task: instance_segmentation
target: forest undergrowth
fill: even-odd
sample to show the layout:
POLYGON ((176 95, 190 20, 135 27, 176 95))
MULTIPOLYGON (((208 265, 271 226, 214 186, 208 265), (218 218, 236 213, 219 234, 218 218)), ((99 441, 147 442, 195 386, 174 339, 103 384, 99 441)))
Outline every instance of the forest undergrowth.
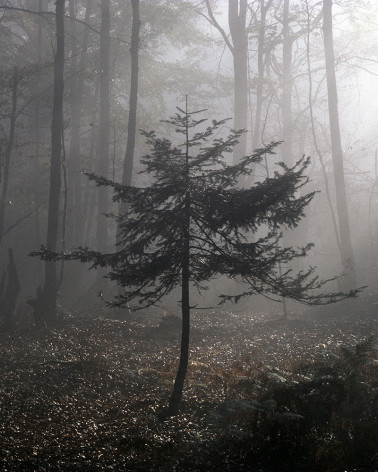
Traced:
POLYGON ((56 329, 15 332, 0 336, 0 470, 5 471, 77 471, 94 470, 135 471, 349 471, 378 471, 377 410, 378 364, 373 335, 377 329, 377 318, 305 316, 284 321, 273 315, 218 312, 193 313, 191 358, 181 414, 170 418, 164 417, 164 408, 170 395, 178 361, 180 324, 174 316, 141 318, 136 321, 123 322, 101 316, 63 314, 56 329))

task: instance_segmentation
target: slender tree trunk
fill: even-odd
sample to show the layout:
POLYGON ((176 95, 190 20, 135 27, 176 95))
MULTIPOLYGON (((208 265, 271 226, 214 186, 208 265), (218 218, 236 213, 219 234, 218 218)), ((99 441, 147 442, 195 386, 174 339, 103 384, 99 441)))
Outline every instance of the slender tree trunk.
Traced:
POLYGON ((3 177, 3 181, 0 205, 0 245, 4 232, 5 214, 5 210, 7 203, 7 199, 9 183, 9 176, 12 153, 13 148, 14 144, 16 123, 17 102, 18 90, 18 81, 19 81, 17 68, 14 68, 13 76, 12 81, 12 106, 10 118, 10 130, 8 140, 6 145, 4 163, 3 177))
POLYGON ((9 248, 8 253, 7 282, 5 286, 5 276, 3 276, 2 282, 0 285, 0 305, 1 329, 5 331, 10 329, 13 323, 13 316, 16 310, 17 299, 20 291, 20 285, 19 281, 13 253, 13 249, 9 248))
MULTIPOLYGON (((172 394, 169 401, 168 415, 176 415, 178 412, 180 404, 182 399, 183 389, 187 371, 189 358, 190 323, 190 306, 189 302, 190 298, 189 281, 189 231, 185 231, 183 239, 182 279, 182 297, 181 301, 182 309, 182 324, 181 345, 179 367, 177 373, 172 394)), ((186 206, 186 210, 188 213, 188 209, 186 206)))
POLYGON ((264 74, 265 65, 264 62, 264 47, 265 41, 266 19, 267 12, 271 5, 272 0, 269 0, 265 5, 265 0, 261 0, 261 14, 258 41, 258 48, 257 57, 258 71, 256 93, 256 108, 254 128, 253 127, 252 147, 255 149, 259 147, 261 143, 261 138, 260 133, 263 98, 264 74))
MULTIPOLYGON (((46 246, 54 251, 57 249, 57 245, 59 222, 59 212, 61 181, 62 136, 63 124, 63 101, 64 79, 64 24, 65 0, 56 0, 56 34, 57 40, 54 64, 54 87, 52 117, 51 132, 51 149, 50 182, 48 213, 48 221, 46 246)), ((41 311, 43 321, 48 325, 53 325, 56 320, 56 305, 58 290, 57 265, 56 261, 45 261, 45 278, 41 301, 42 304, 41 311)))
MULTIPOLYGON (((89 28, 85 28, 83 39, 80 46, 82 50, 79 57, 76 23, 75 21, 71 21, 71 62, 71 88, 70 101, 71 123, 71 136, 68 163, 68 180, 70 189, 68 206, 71 214, 70 229, 68 237, 73 245, 81 245, 83 234, 83 213, 82 202, 81 179, 81 148, 80 131, 84 82, 84 72, 86 68, 87 60, 87 51, 89 39, 89 28)), ((92 0, 88 0, 85 13, 85 22, 89 24, 93 4, 92 0)), ((71 17, 75 18, 76 14, 75 4, 75 0, 70 0, 69 4, 71 17)))
MULTIPOLYGON (((101 26, 100 49, 100 108, 99 131, 97 149, 97 173, 104 177, 108 177, 109 167, 110 122, 110 70, 109 66, 110 52, 110 0, 101 0, 101 26)), ((107 232, 108 226, 106 217, 104 215, 108 210, 108 187, 98 187, 98 207, 97 230, 96 236, 98 248, 106 251, 108 243, 108 237, 107 232)), ((97 272, 101 276, 100 271, 97 272)))
MULTIPOLYGON (((88 178, 85 182, 83 206, 83 219, 82 223, 83 229, 83 241, 84 245, 88 245, 91 234, 91 230, 94 218, 93 218, 96 202, 95 193, 98 189, 94 189, 88 178)), ((95 89, 92 105, 90 123, 96 123, 97 119, 97 109, 99 90, 99 79, 97 78, 95 85, 95 89)), ((89 143, 88 162, 93 162, 94 158, 96 142, 96 127, 92 125, 91 129, 89 143)))
POLYGON ((293 87, 292 66, 292 56, 293 40, 290 33, 290 25, 289 14, 290 0, 284 0, 283 13, 283 54, 282 77, 282 99, 281 103, 282 115, 283 137, 284 142, 282 144, 282 160, 288 165, 293 164, 292 139, 293 129, 292 104, 292 91, 293 87))
MULTIPOLYGON (((248 33, 246 29, 246 21, 248 4, 247 0, 229 0, 228 5, 228 22, 232 41, 230 41, 227 35, 214 16, 210 0, 206 0, 206 4, 210 22, 221 34, 226 44, 233 56, 234 76, 234 127, 236 130, 247 129, 248 115, 248 33)), ((233 156, 233 160, 236 164, 241 157, 246 155, 246 148, 247 138, 245 132, 239 139, 238 145, 234 147, 233 156)))
MULTIPOLYGON (((330 211, 333 226, 337 245, 341 259, 341 246, 336 216, 332 200, 328 176, 325 164, 324 163, 323 156, 318 145, 318 141, 315 128, 315 121, 313 109, 313 83, 311 66, 310 45, 310 39, 311 27, 309 6, 306 0, 307 20, 307 38, 306 45, 307 67, 309 83, 309 106, 311 129, 315 150, 318 156, 324 178, 325 192, 330 211)), ((305 139, 303 136, 303 142, 305 139)))
MULTIPOLYGON (((70 142, 67 163, 68 184, 69 188, 67 205, 69 210, 69 226, 68 237, 70 240, 70 245, 75 245, 80 244, 77 237, 78 229, 75 223, 80 219, 81 209, 80 182, 80 111, 81 113, 78 92, 78 51, 76 22, 72 20, 69 24, 70 28, 71 45, 70 84, 70 109, 71 121, 70 142)), ((70 17, 75 18, 76 16, 75 0, 69 0, 69 11, 70 17)))
POLYGON ((347 204, 343 157, 341 142, 339 119, 337 90, 335 68, 335 63, 333 42, 332 19, 332 0, 323 0, 323 26, 326 67, 328 98, 328 104, 331 136, 332 156, 336 196, 336 205, 338 218, 342 265, 343 265, 344 284, 346 289, 351 289, 356 287, 356 279, 354 258, 351 241, 349 220, 347 204))
MULTIPOLYGON (((236 130, 243 129, 247 129, 248 115, 248 37, 246 29, 247 0, 229 0, 228 9, 228 17, 229 25, 233 46, 234 85, 234 127, 236 130)), ((233 158, 234 163, 237 163, 241 157, 246 155, 246 150, 247 136, 245 132, 239 139, 239 144, 234 147, 233 158)))
MULTIPOLYGON (((126 151, 124 160, 122 180, 122 184, 126 186, 130 186, 132 182, 132 177, 134 156, 136 135, 137 107, 138 94, 139 56, 139 40, 140 24, 141 26, 139 9, 140 1, 138 0, 131 0, 133 17, 130 52, 131 56, 131 79, 129 105, 128 130, 126 151)), ((124 201, 120 206, 120 213, 123 214, 127 213, 127 205, 124 201)))
MULTIPOLYGON (((130 53, 131 57, 131 80, 130 87, 129 108, 128 127, 127 142, 125 156, 123 166, 122 184, 126 186, 131 186, 132 180, 136 135, 137 110, 138 94, 139 64, 139 44, 140 40, 139 36, 141 23, 140 18, 140 0, 131 0, 133 16, 130 53)), ((127 215, 129 206, 127 202, 120 202, 119 213, 124 216, 127 215)), ((118 317, 123 318, 130 315, 129 309, 118 309, 118 317)), ((119 242, 120 227, 118 224, 116 235, 116 243, 119 242)))
MULTIPOLYGON (((42 96, 40 81, 42 77, 42 51, 44 48, 46 38, 43 34, 42 21, 43 21, 42 17, 38 20, 37 43, 37 59, 38 69, 35 86, 36 94, 36 98, 34 102, 34 111, 32 121, 33 136, 35 137, 35 143, 33 160, 35 176, 36 178, 40 173, 41 141, 41 94, 42 96)), ((33 204, 34 208, 35 236, 36 245, 38 245, 42 239, 41 234, 41 222, 39 209, 42 204, 41 191, 36 185, 34 189, 33 204)), ((36 273, 38 273, 38 278, 37 286, 42 283, 43 277, 43 268, 42 264, 36 264, 36 273)), ((36 7, 38 12, 47 11, 47 7, 46 0, 38 0, 36 7)))
MULTIPOLYGON (((186 166, 185 170, 187 179, 186 186, 183 229, 182 238, 183 251, 182 254, 182 273, 181 277, 182 287, 182 296, 181 300, 182 314, 182 327, 181 342, 180 359, 173 390, 169 403, 167 414, 170 416, 178 413, 182 397, 184 384, 188 367, 189 355, 190 333, 190 290, 189 286, 190 282, 190 203, 189 180, 189 129, 187 125, 186 130, 186 166)), ((187 97, 186 98, 186 115, 188 119, 188 114, 187 97)))

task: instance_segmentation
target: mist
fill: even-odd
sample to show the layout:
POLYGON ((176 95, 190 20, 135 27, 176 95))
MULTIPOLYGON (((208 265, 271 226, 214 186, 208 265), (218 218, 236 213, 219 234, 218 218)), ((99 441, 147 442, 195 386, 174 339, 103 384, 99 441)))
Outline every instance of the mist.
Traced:
POLYGON ((4 470, 25 470, 26 463, 38 470, 72 470, 76 467, 122 470, 349 470, 377 470, 377 452, 373 447, 376 422, 376 335, 378 296, 378 52, 378 7, 373 0, 315 0, 1 0, 0 9, 0 337, 4 383, 0 402, 23 427, 11 423, 2 429, 6 443, 0 454, 4 470), (63 436, 40 424, 38 408, 27 414, 23 394, 35 405, 60 401, 60 408, 42 414, 65 427, 63 436), (105 438, 97 430, 110 431, 105 395, 118 415, 109 449, 99 453, 105 438), (31 438, 29 422, 37 421, 41 439, 31 438), (88 411, 80 427, 75 402, 88 411), (83 456, 68 438, 82 441, 83 456), (314 415, 314 400, 321 404, 322 414, 314 415), (42 369, 46 378, 45 388, 38 384, 42 369), (61 384, 66 368, 68 384, 61 384), (286 440, 292 456, 282 447, 286 440))

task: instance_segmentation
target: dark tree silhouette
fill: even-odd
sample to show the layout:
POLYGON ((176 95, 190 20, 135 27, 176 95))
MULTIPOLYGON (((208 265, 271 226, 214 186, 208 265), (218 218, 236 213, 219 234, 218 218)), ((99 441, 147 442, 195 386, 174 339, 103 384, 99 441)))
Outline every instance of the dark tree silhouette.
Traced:
MULTIPOLYGON (((51 131, 50 187, 49 190, 47 231, 46 245, 56 251, 58 238, 61 181, 63 116, 64 71, 64 53, 65 49, 64 34, 64 24, 65 0, 57 0, 55 13, 56 25, 56 50, 54 60, 54 83, 51 131)), ((56 264, 50 261, 46 261, 45 268, 45 276, 43 290, 38 289, 34 307, 34 314, 36 326, 41 328, 45 325, 54 325, 56 318, 56 308, 59 285, 56 264)))
POLYGON ((313 198, 314 192, 299 196, 299 192, 308 180, 304 173, 309 163, 309 158, 302 158, 291 168, 280 162, 273 177, 257 182, 250 188, 236 188, 240 177, 249 175, 254 164, 261 161, 266 153, 273 154, 278 143, 273 143, 232 165, 228 165, 225 155, 231 153, 243 131, 233 131, 225 138, 211 138, 219 133, 226 120, 212 122, 211 126, 205 127, 203 119, 196 119, 196 112, 178 109, 178 113, 168 121, 184 139, 175 147, 170 140, 157 137, 154 131, 143 133, 152 151, 142 160, 146 172, 155 177, 152 186, 144 188, 126 186, 92 174, 88 176, 99 185, 113 188, 115 201, 129 201, 129 214, 117 216, 120 226, 119 246, 117 252, 105 254, 82 248, 61 255, 44 247, 33 254, 48 259, 74 259, 92 263, 94 267, 110 267, 108 277, 118 283, 124 291, 108 304, 115 306, 130 306, 135 309, 153 305, 176 287, 181 285, 182 332, 180 361, 172 395, 169 402, 168 414, 176 414, 179 408, 188 364, 190 323, 190 288, 202 289, 206 282, 221 275, 225 275, 244 284, 246 290, 236 294, 220 294, 221 302, 228 300, 238 301, 241 297, 257 293, 284 296, 308 304, 326 304, 354 295, 358 292, 321 294, 319 290, 326 282, 315 275, 313 268, 297 273, 289 269, 280 272, 279 264, 287 264, 295 258, 305 256, 312 245, 308 244, 302 248, 283 248, 279 246, 280 228, 294 228, 304 215, 304 209, 313 198))

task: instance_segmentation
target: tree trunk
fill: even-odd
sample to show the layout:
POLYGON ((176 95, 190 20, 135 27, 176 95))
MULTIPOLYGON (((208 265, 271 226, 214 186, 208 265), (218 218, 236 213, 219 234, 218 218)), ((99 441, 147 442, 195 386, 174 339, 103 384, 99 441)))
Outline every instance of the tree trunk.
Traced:
POLYGON ((323 23, 324 43, 326 67, 328 98, 328 103, 332 152, 332 156, 336 196, 336 204, 339 228, 339 233, 341 248, 341 256, 343 268, 344 284, 344 289, 351 289, 356 287, 356 278, 354 257, 351 242, 349 219, 348 213, 346 193, 344 169, 339 120, 337 90, 335 68, 332 25, 332 0, 323 0, 323 23))
MULTIPOLYGON (((71 21, 71 34, 72 38, 71 55, 71 89, 70 100, 71 122, 71 135, 68 165, 69 186, 70 186, 68 207, 69 205, 71 216, 70 229, 68 237, 71 241, 70 244, 77 246, 82 244, 83 226, 83 213, 82 202, 81 179, 81 154, 80 131, 84 78, 84 73, 87 62, 87 53, 89 37, 89 28, 85 28, 83 39, 81 45, 80 62, 78 62, 78 50, 76 25, 76 21, 71 21)), ((89 0, 87 3, 85 14, 85 22, 89 24, 93 3, 89 0)), ((76 14, 75 9, 75 0, 70 0, 70 17, 75 18, 76 14)))
MULTIPOLYGON (((110 0, 101 0, 101 26, 100 49, 100 108, 99 131, 97 149, 97 174, 107 178, 109 170, 109 155, 110 133, 110 69, 109 65, 110 47, 110 0)), ((98 249, 106 251, 108 242, 107 227, 107 220, 104 215, 108 210, 108 189, 106 186, 98 187, 98 206, 97 229, 96 236, 98 249)), ((102 271, 97 271, 100 277, 102 271)))
MULTIPOLYGON (((229 0, 228 9, 228 18, 233 47, 234 85, 234 127, 236 130, 243 129, 247 129, 248 111, 248 35, 246 29, 247 0, 229 0)), ((247 136, 245 132, 240 138, 237 146, 235 146, 233 154, 233 162, 237 163, 246 153, 247 136)))
MULTIPOLYGON (((37 42, 37 59, 38 69, 35 81, 35 85, 36 97, 34 101, 31 128, 35 141, 35 145, 33 151, 33 159, 35 178, 40 175, 41 140, 41 126, 42 106, 41 102, 42 92, 41 82, 43 65, 42 54, 45 50, 46 40, 46 34, 43 34, 42 16, 38 19, 37 42)), ((34 185, 33 195, 33 199, 35 230, 35 234, 36 248, 42 240, 41 231, 41 224, 40 209, 44 197, 41 193, 41 189, 34 185)), ((36 276, 36 286, 41 285, 43 278, 43 265, 38 263, 35 270, 36 276)), ((34 10, 40 12, 48 10, 47 0, 37 0, 34 10)))
MULTIPOLYGON (((128 127, 127 142, 125 156, 123 166, 122 184, 126 186, 131 186, 132 180, 136 134, 137 111, 138 91, 139 65, 139 44, 140 40, 139 36, 141 23, 140 18, 140 0, 131 0, 133 16, 130 53, 131 57, 131 80, 130 87, 129 108, 128 127)), ((128 202, 120 202, 119 213, 122 215, 127 215, 129 206, 128 202)), ((118 314, 120 318, 130 315, 129 309, 119 309, 118 314)), ((119 238, 120 228, 118 223, 116 237, 116 243, 119 243, 119 238)))
POLYGON ((173 390, 169 402, 167 414, 170 416, 178 413, 182 397, 184 384, 188 367, 189 353, 190 327, 189 280, 189 232, 185 233, 183 242, 184 246, 182 265, 182 298, 181 302, 182 306, 182 324, 181 345, 179 367, 177 372, 173 390))
POLYGON ((4 233, 5 213, 5 209, 7 204, 7 200, 9 181, 9 176, 11 159, 15 136, 16 118, 17 107, 18 85, 19 78, 18 77, 18 72, 17 68, 14 68, 13 76, 12 81, 12 106, 10 120, 10 129, 9 136, 7 142, 5 152, 3 177, 2 187, 2 191, 0 205, 0 245, 4 233))
MULTIPOLYGON (((182 285, 182 297, 181 301, 182 313, 182 323, 181 346, 179 366, 176 377, 172 394, 170 398, 167 413, 169 416, 176 415, 178 412, 182 397, 184 384, 188 367, 189 355, 190 327, 190 291, 189 287, 190 279, 190 203, 189 180, 189 129, 187 125, 186 130, 186 166, 185 170, 187 179, 186 188, 182 242, 183 247, 182 256, 182 273, 181 277, 182 285)), ((188 111, 186 96, 186 114, 188 111)))
MULTIPOLYGON (((56 35, 57 39, 54 63, 54 86, 52 116, 51 133, 51 147, 50 184, 48 210, 48 221, 46 246, 54 251, 57 249, 57 244, 59 221, 59 212, 61 181, 62 136, 63 126, 63 101, 64 79, 64 24, 65 0, 56 0, 56 35)), ((45 275, 44 286, 42 294, 42 304, 41 311, 44 322, 48 325, 53 325, 56 320, 56 305, 58 290, 57 265, 56 261, 45 261, 45 275)))
POLYGON ((8 330, 11 328, 13 320, 12 319, 16 309, 16 304, 17 300, 20 290, 20 285, 18 277, 12 249, 8 249, 8 258, 9 260, 7 270, 7 282, 5 287, 5 277, 3 276, 3 283, 1 283, 0 292, 0 307, 1 311, 0 314, 2 319, 1 322, 1 326, 2 330, 8 330))
MULTIPOLYGON (((85 181, 83 205, 83 219, 82 223, 83 227, 83 241, 85 246, 89 244, 92 230, 96 203, 96 194, 97 190, 87 178, 85 181)), ((99 90, 99 81, 97 78, 95 85, 95 90, 92 102, 92 109, 90 115, 90 123, 96 123, 97 119, 97 109, 99 90)), ((88 162, 93 162, 94 158, 96 142, 96 127, 92 125, 90 133, 88 156, 88 162)))
POLYGON ((293 40, 290 33, 290 27, 289 14, 290 0, 284 0, 283 13, 283 53, 282 76, 282 98, 281 102, 283 135, 282 152, 282 159, 288 166, 293 164, 292 140, 293 128, 292 105, 292 99, 293 79, 291 71, 292 65, 292 56, 293 40))
MULTIPOLYGON (((137 108, 138 80, 139 67, 138 62, 140 25, 141 25, 139 9, 140 1, 138 0, 131 0, 133 17, 130 52, 131 56, 131 79, 129 105, 128 132, 127 139, 127 143, 123 169, 122 184, 126 186, 131 185, 132 179, 133 163, 135 146, 136 132, 137 108)), ((127 209, 124 202, 120 206, 120 213, 123 214, 127 209)))
MULTIPOLYGON (((71 121, 70 144, 67 162, 68 183, 70 191, 68 193, 69 223, 68 236, 70 245, 75 245, 80 244, 77 237, 77 228, 76 223, 81 212, 80 183, 80 178, 79 174, 80 168, 80 106, 78 92, 78 50, 76 22, 72 20, 69 24, 70 28, 71 46, 70 81, 70 109, 71 121)), ((69 11, 70 17, 75 18, 76 16, 75 0, 69 0, 69 11)))
POLYGON ((255 121, 253 130, 252 145, 254 149, 260 147, 261 141, 260 131, 263 97, 264 75, 264 45, 265 41, 266 19, 267 12, 273 0, 270 0, 265 6, 265 0, 261 0, 261 14, 258 41, 258 48, 257 57, 258 71, 256 91, 256 106, 255 121))

